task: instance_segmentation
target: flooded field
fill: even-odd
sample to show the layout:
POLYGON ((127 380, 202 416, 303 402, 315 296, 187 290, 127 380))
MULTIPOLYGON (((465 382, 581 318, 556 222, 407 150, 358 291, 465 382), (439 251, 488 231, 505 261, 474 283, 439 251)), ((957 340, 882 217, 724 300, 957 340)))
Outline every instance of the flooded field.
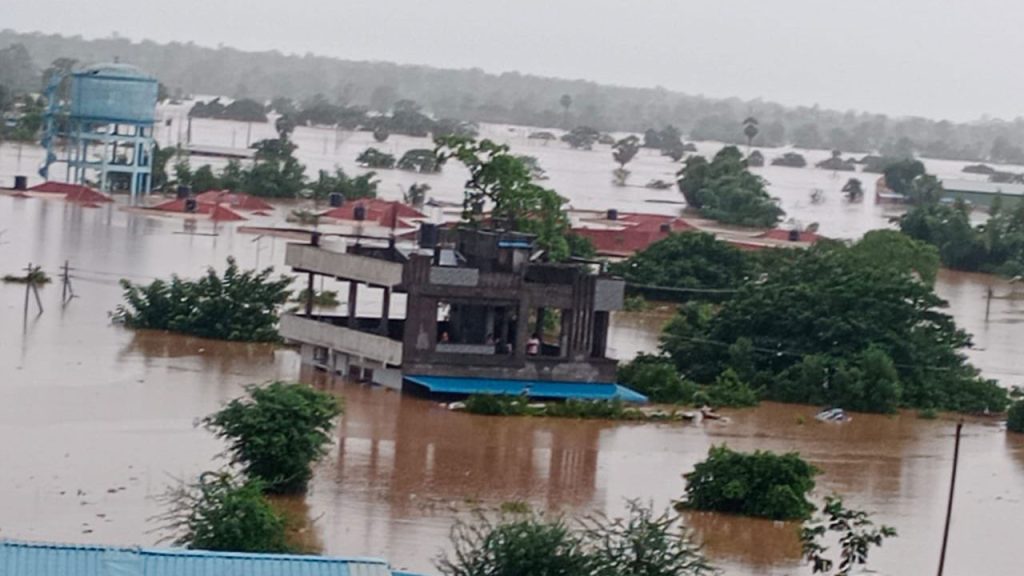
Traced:
MULTIPOLYGON (((153 219, 121 212, 114 207, 84 208, 58 201, 0 197, 0 274, 12 273, 33 261, 55 277, 66 259, 70 262, 76 299, 62 307, 59 281, 42 289, 43 315, 23 314, 25 287, 0 284, 0 512, 0 537, 121 544, 153 544, 162 536, 151 518, 162 509, 155 499, 170 483, 218 466, 222 445, 194 423, 251 384, 275 378, 300 379, 335 391, 347 401, 335 447, 317 469, 309 496, 283 504, 314 522, 309 538, 329 553, 385 556, 400 566, 426 571, 446 540, 452 518, 473 508, 521 499, 540 509, 576 513, 622 511, 626 499, 639 498, 664 507, 683 493, 682 475, 714 444, 725 442, 737 449, 797 450, 822 470, 816 497, 837 492, 901 532, 877 554, 877 570, 898 576, 933 573, 937 560, 952 451, 953 422, 920 420, 910 413, 895 417, 857 415, 847 426, 813 422, 813 408, 770 404, 733 414, 730 424, 637 424, 490 418, 451 413, 429 402, 300 371, 297 355, 287 348, 210 342, 176 335, 130 331, 110 324, 108 314, 120 301, 119 277, 142 281, 175 273, 190 277, 234 254, 244 266, 281 264, 285 243, 203 223, 189 235, 180 220, 153 219)), ((966 427, 947 575, 1009 576, 1020 573, 1014 550, 1024 513, 1024 439, 1006 436, 994 423, 972 422, 966 427)), ((959 324, 975 335, 972 362, 1005 385, 1024 384, 1024 371, 1016 365, 1024 301, 1008 298, 1009 284, 986 276, 943 272, 937 287, 959 324), (986 291, 991 285, 995 293, 986 321, 986 291)), ((686 516, 715 563, 732 575, 802 574, 794 525, 704 514, 686 516)), ((645 202, 650 199, 678 200, 677 192, 611 187, 608 151, 574 152, 556 145, 527 147, 524 135, 491 127, 540 160, 551 175, 549 183, 579 207, 671 211, 678 207, 645 202)), ((847 238, 886 224, 887 209, 869 203, 846 205, 836 192, 845 180, 815 169, 765 168, 764 172, 789 213, 804 222, 820 221, 823 233, 847 238), (824 204, 810 204, 809 189, 827 190, 824 204)), ((301 155, 310 168, 352 167, 354 156, 370 142, 367 134, 346 134, 336 154, 332 131, 298 130, 301 155)), ((655 348, 665 312, 616 315, 610 345, 621 359, 655 348)), ((382 195, 397 198, 399 184, 428 180, 439 198, 457 199, 462 175, 448 168, 443 175, 429 177, 383 172, 382 195)), ((6 144, 0 148, 0 185, 8 185, 16 173, 31 173, 42 153, 6 144)), ((245 124, 196 122, 197 141, 228 145, 247 136, 245 124)), ((672 174, 668 160, 644 152, 632 167, 636 183, 672 174)), ((387 143, 398 151, 428 144, 392 136, 387 143)), ((953 175, 960 165, 940 163, 929 167, 953 175)))

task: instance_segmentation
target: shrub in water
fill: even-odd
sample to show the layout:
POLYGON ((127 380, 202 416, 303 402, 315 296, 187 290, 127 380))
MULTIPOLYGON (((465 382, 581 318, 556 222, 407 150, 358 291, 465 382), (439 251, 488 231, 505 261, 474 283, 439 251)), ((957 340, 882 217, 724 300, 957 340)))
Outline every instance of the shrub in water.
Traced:
POLYGON ((749 453, 736 452, 724 446, 710 448, 707 459, 697 464, 693 471, 684 476, 687 483, 685 500, 682 505, 691 509, 724 512, 780 520, 805 519, 815 508, 807 499, 807 495, 815 486, 814 477, 818 471, 795 453, 780 455, 764 451, 749 453))
POLYGON ((241 465, 247 477, 263 481, 266 491, 278 493, 296 493, 304 490, 312 474, 311 465, 325 454, 334 420, 341 412, 339 401, 333 395, 299 384, 274 382, 265 387, 248 387, 249 397, 232 400, 220 411, 206 418, 204 422, 218 437, 228 440, 232 462, 241 465))

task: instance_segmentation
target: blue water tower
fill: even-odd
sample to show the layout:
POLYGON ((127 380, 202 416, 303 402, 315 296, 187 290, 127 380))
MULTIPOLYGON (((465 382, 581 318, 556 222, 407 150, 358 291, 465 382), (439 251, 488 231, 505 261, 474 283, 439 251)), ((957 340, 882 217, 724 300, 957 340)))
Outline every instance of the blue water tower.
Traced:
POLYGON ((40 173, 47 179, 50 164, 64 162, 67 166, 67 181, 83 185, 96 184, 103 192, 129 191, 134 204, 139 195, 148 193, 152 186, 151 178, 154 143, 153 135, 159 81, 134 67, 118 63, 95 65, 71 74, 70 102, 58 102, 55 96, 57 81, 52 83, 47 95, 50 101, 47 117, 47 128, 43 143, 47 149, 47 159, 40 173), (64 146, 57 144, 60 137, 64 138, 64 146))

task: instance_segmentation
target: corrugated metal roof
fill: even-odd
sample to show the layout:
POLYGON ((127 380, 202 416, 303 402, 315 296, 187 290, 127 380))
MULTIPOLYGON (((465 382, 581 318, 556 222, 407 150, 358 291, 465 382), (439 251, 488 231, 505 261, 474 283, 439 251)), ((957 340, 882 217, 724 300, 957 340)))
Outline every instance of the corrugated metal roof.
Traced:
POLYGON ((404 379, 427 388, 430 392, 445 394, 474 394, 525 395, 534 398, 600 400, 620 399, 629 402, 647 402, 647 397, 627 387, 612 383, 592 383, 549 381, 470 378, 408 375, 404 379))
POLYGON ((391 570, 383 560, 360 558, 214 552, 171 549, 127 548, 81 545, 30 543, 0 539, 0 574, 7 576, 392 576, 391 570))

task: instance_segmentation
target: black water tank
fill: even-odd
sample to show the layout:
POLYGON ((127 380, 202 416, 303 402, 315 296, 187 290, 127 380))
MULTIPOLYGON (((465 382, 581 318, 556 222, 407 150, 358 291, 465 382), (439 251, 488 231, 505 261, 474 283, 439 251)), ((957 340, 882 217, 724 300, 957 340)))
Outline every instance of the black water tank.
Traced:
POLYGON ((191 195, 191 188, 186 185, 179 185, 176 190, 176 198, 181 199, 189 198, 191 195))
POLYGON ((364 221, 366 218, 366 207, 362 204, 357 204, 353 210, 353 214, 354 220, 359 221, 364 221))
POLYGON ((618 218, 618 210, 616 209, 608 209, 607 212, 607 220, 612 221, 616 221, 618 218))
POLYGON ((333 208, 337 208, 342 206, 344 202, 344 197, 341 193, 333 192, 335 193, 330 193, 328 198, 329 202, 329 206, 333 208))
POLYGON ((800 239, 800 231, 796 229, 793 229, 789 231, 789 241, 799 241, 800 239))
POLYGON ((20 191, 27 190, 27 177, 23 175, 15 176, 14 185, 14 189, 20 191))
POLYGON ((185 213, 195 213, 197 209, 197 202, 195 198, 186 198, 184 203, 185 213))
POLYGON ((660 229, 661 233, 663 233, 667 234, 672 232, 672 227, 670 223, 663 223, 660 225, 660 229))
POLYGON ((439 237, 439 229, 437 224, 423 222, 421 224, 419 232, 419 247, 431 249, 438 245, 439 237))

